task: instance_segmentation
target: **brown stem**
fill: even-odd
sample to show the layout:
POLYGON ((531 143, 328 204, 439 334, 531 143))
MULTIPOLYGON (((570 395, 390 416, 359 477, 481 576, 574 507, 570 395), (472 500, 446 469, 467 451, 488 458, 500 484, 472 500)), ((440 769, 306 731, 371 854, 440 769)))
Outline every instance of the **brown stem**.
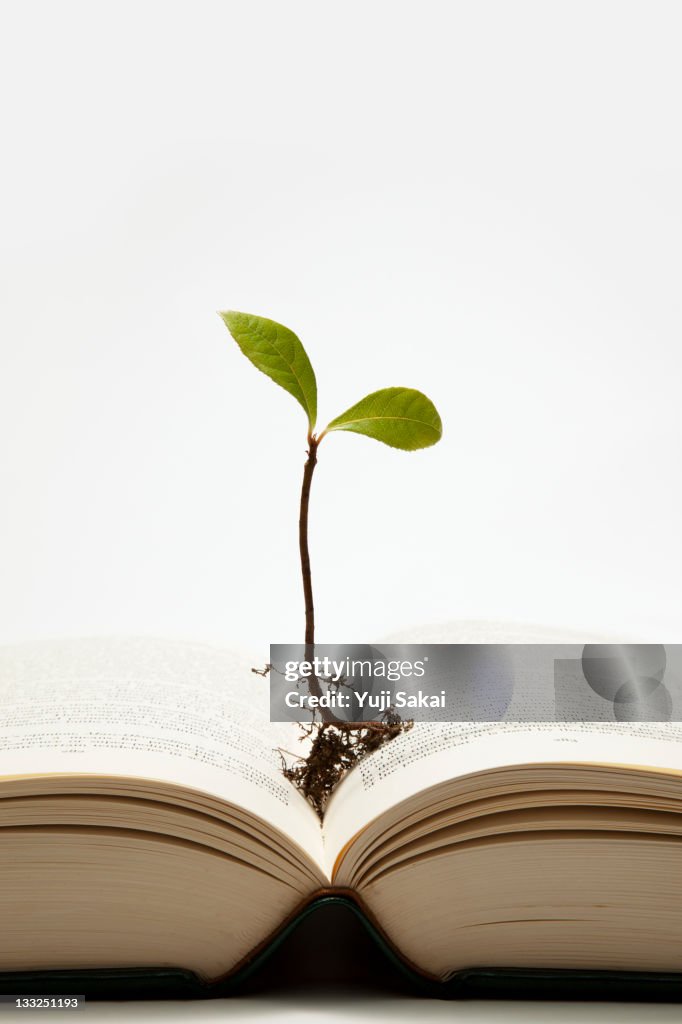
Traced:
MULTIPOLYGON (((314 645, 315 635, 315 620, 311 570, 308 542, 308 521, 310 492, 312 479, 317 460, 317 448, 319 443, 313 434, 309 438, 308 458, 305 464, 301 494, 299 525, 299 545, 305 604, 305 641, 306 647, 314 645)), ((306 649, 306 659, 309 653, 306 649)))
MULTIPOLYGON (((301 494, 299 522, 299 544, 305 606, 305 657, 308 662, 312 662, 314 655, 315 633, 315 617, 311 567, 308 540, 308 521, 311 483, 317 461, 317 450, 324 434, 317 437, 312 433, 309 437, 308 457, 305 464, 301 494)), ((337 718, 329 708, 318 708, 324 723, 333 723, 346 730, 363 728, 373 731, 382 731, 387 728, 383 723, 365 722, 345 722, 337 718)), ((310 694, 318 697, 322 697, 322 689, 315 673, 308 677, 308 687, 310 694)))
MULTIPOLYGON (((317 460, 317 449, 321 439, 312 434, 308 438, 309 445, 308 458, 305 464, 301 494, 299 524, 299 544, 305 606, 305 657, 308 662, 312 662, 314 655, 315 629, 315 618, 311 568, 308 541, 308 523, 310 492, 312 479, 317 460)), ((308 689, 311 695, 322 697, 322 689, 314 672, 308 679, 308 689)), ((334 722, 339 721, 329 708, 319 708, 323 722, 334 722)))

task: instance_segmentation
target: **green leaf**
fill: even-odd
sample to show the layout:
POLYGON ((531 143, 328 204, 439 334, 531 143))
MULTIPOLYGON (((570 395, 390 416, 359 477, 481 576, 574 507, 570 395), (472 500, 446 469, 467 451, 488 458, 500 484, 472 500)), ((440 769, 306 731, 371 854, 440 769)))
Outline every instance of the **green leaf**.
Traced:
POLYGON ((256 367, 296 398, 308 416, 310 432, 314 430, 317 413, 317 389, 315 375, 307 354, 300 340, 291 330, 269 319, 239 312, 227 311, 219 314, 243 353, 256 367))
POLYGON ((396 387, 384 389, 371 393, 338 417, 330 422, 326 430, 347 430, 366 435, 393 447, 405 450, 415 450, 433 445, 439 441, 442 435, 442 425, 440 417, 433 403, 422 393, 413 389, 396 387))

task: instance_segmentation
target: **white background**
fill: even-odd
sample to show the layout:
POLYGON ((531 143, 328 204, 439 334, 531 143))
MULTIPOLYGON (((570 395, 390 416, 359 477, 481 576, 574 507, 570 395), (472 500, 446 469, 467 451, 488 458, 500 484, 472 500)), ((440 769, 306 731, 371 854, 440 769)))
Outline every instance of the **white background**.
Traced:
POLYGON ((673 2, 299 2, 22 2, 2 3, 0 233, 0 641, 64 634, 150 633, 256 646, 301 638, 302 614, 296 549, 297 503, 306 437, 303 411, 243 358, 215 313, 228 307, 270 316, 298 331, 317 370, 322 424, 372 389, 397 384, 419 387, 437 402, 446 430, 440 446, 408 456, 352 435, 334 435, 323 443, 313 499, 312 545, 321 641, 363 641, 420 621, 492 618, 682 641, 682 520, 680 376, 682 236, 681 6, 673 2))
POLYGON ((443 619, 512 619, 681 639, 682 519, 680 373, 682 244, 680 5, 673 3, 160 3, 23 3, 3 3, 0 84, 2 98, 0 468, 0 637, 142 631, 251 644, 298 639, 303 628, 295 530, 306 426, 299 406, 243 359, 214 311, 229 307, 272 316, 297 330, 317 367, 323 423, 370 390, 399 383, 422 388, 440 407, 446 433, 440 446, 410 456, 349 434, 324 441, 313 498, 312 544, 321 640, 372 640, 404 625, 443 619))

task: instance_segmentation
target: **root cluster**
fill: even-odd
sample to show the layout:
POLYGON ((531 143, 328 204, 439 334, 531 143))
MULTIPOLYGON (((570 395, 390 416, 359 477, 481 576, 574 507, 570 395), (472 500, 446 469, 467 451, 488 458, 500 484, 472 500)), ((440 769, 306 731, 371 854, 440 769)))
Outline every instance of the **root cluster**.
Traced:
POLYGON ((301 727, 304 731, 301 740, 313 737, 310 750, 306 758, 298 758, 292 766, 287 763, 284 752, 280 751, 283 774, 307 799, 322 820, 331 793, 347 772, 362 759, 412 727, 412 722, 403 722, 396 716, 392 716, 384 723, 352 723, 321 722, 301 727))

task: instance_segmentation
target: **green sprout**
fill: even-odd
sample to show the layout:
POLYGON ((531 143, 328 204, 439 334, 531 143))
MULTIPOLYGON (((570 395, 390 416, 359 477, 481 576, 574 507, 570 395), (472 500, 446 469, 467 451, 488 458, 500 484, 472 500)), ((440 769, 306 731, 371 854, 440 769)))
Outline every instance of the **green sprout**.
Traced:
MULTIPOLYGON (((245 356, 262 372, 291 394, 303 408, 308 420, 307 442, 308 446, 301 491, 299 523, 299 547, 305 606, 305 636, 306 658, 311 660, 315 636, 315 615, 308 535, 310 491, 320 444, 327 435, 338 431, 350 431, 367 436, 397 449, 412 451, 435 445, 442 437, 442 423, 434 404, 421 391, 403 387, 390 387, 370 393, 327 424, 323 430, 317 433, 317 386, 315 374, 306 351, 295 333, 273 320, 245 313, 230 311, 219 313, 230 333, 245 356)), ((320 814, 335 781, 357 759, 403 729, 404 725, 395 723, 342 723, 326 708, 313 748, 317 745, 318 764, 311 778, 311 753, 302 769, 288 769, 284 772, 303 790, 320 814), (323 761, 325 777, 320 781, 320 765, 323 761), (329 730, 333 727, 338 731, 333 735, 329 730)), ((308 681, 310 692, 320 696, 319 682, 313 675, 308 681)))

